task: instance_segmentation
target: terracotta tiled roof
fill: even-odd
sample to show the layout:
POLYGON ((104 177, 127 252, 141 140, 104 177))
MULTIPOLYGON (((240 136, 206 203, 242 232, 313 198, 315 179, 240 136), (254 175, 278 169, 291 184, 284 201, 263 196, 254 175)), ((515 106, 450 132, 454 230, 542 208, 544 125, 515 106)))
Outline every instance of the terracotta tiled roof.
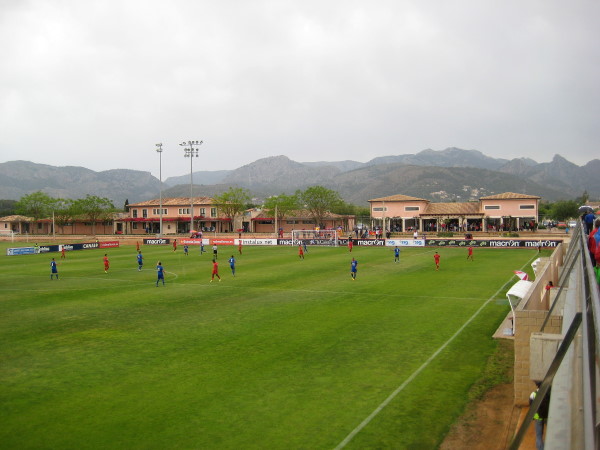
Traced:
POLYGON ((7 216, 0 218, 0 222, 26 222, 33 221, 33 218, 28 217, 20 215, 10 215, 12 216, 7 216))
POLYGON ((434 215, 450 215, 454 216, 461 215, 484 215, 479 211, 479 202, 468 202, 466 203, 429 203, 421 215, 421 216, 434 215))
POLYGON ((510 192, 500 194, 483 197, 480 198, 480 200, 486 200, 507 199, 539 199, 542 197, 531 195, 514 193, 510 192))
MULTIPOLYGON (((174 198, 162 198, 162 206, 190 206, 190 197, 176 197, 174 198)), ((160 204, 160 199, 155 199, 151 200, 129 204, 129 208, 134 207, 154 206, 158 207, 160 204)), ((194 197, 193 200, 194 205, 213 204, 214 202, 213 198, 209 197, 194 197)))
POLYGON ((417 198, 399 194, 395 195, 389 196, 388 197, 384 197, 368 200, 369 202, 376 201, 424 201, 428 202, 428 200, 420 198, 417 198))

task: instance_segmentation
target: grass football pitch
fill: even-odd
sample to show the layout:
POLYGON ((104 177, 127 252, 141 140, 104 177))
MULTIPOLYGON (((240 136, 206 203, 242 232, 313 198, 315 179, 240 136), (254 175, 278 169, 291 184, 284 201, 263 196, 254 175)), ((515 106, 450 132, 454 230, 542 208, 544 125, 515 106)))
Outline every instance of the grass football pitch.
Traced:
POLYGON ((0 248, 0 448, 83 448, 150 449, 218 448, 239 449, 436 448, 465 406, 469 389, 478 379, 497 343, 490 337, 510 309, 503 294, 517 280, 512 270, 531 270, 529 263, 538 256, 537 250, 475 249, 475 261, 467 261, 465 248, 441 248, 441 270, 435 271, 432 248, 403 248, 400 263, 394 263, 393 248, 354 247, 352 254, 346 248, 312 247, 301 261, 295 247, 245 247, 241 256, 234 247, 219 247, 220 281, 210 283, 212 251, 201 256, 197 247, 190 247, 189 257, 167 246, 143 246, 144 268, 138 272, 135 246, 68 252, 64 261, 59 253, 4 257, 8 243, 1 243, 0 248), (156 287, 156 264, 160 259, 166 271, 165 286, 156 287), (59 280, 50 280, 50 258, 58 260, 59 280), (359 261, 356 282, 349 276, 352 256, 359 261), (237 275, 233 278, 227 259, 235 254, 237 275), (107 252, 112 266, 105 274, 102 259, 107 252))

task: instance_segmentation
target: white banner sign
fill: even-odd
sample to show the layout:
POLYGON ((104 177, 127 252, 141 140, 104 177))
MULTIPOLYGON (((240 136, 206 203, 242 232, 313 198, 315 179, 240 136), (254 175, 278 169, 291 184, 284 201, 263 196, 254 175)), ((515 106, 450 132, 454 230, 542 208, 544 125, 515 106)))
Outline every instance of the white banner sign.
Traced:
POLYGON ((421 247, 425 246, 425 239, 387 239, 386 242, 386 246, 397 247, 395 246, 402 247, 421 247))

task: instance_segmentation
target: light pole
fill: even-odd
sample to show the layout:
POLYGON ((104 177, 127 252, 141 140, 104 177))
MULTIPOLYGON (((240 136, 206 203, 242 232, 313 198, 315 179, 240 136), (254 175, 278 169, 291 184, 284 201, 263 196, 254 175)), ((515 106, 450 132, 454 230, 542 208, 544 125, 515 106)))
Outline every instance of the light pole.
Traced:
POLYGON ((163 217, 162 194, 162 143, 158 143, 160 144, 156 144, 156 150, 159 154, 159 171, 160 191, 160 195, 159 214, 160 218, 159 229, 159 238, 162 238, 163 232, 163 217))
POLYGON ((193 216, 194 218, 193 209, 193 160, 194 156, 198 158, 198 149, 194 149, 194 146, 199 146, 203 144, 203 141, 195 141, 191 141, 183 142, 178 145, 184 147, 184 157, 190 157, 190 206, 191 204, 190 213, 190 233, 194 228, 194 223, 193 216))

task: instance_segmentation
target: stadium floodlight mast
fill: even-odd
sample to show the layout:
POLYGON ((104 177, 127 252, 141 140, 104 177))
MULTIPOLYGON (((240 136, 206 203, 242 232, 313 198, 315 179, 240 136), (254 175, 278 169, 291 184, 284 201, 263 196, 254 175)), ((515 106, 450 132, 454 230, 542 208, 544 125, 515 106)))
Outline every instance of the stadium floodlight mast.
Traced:
POLYGON ((162 194, 162 143, 156 144, 156 150, 159 154, 159 173, 160 189, 159 212, 160 219, 159 220, 159 238, 162 238, 163 232, 163 217, 162 194))
POLYGON ((185 141, 179 144, 180 146, 184 147, 184 157, 190 157, 190 206, 191 204, 190 213, 190 233, 194 228, 194 223, 193 216, 194 218, 193 209, 193 158, 198 156, 198 149, 194 149, 194 146, 199 146, 203 144, 203 141, 189 141, 185 142, 185 141))

